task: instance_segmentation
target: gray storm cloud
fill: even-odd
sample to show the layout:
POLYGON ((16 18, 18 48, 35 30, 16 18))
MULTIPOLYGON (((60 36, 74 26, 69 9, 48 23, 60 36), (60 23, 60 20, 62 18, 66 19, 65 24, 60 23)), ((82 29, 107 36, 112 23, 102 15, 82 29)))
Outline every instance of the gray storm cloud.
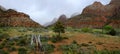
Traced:
POLYGON ((1 5, 6 8, 9 9, 9 8, 14 9, 18 11, 23 12, 29 15, 30 15, 31 18, 35 21, 43 25, 44 24, 47 22, 51 21, 52 20, 54 19, 52 18, 58 18, 61 14, 65 14, 68 18, 69 17, 73 14, 76 13, 81 13, 83 9, 84 8, 89 5, 93 3, 95 1, 99 1, 103 4, 105 5, 109 3, 111 0, 2 0, 0 1, 0 5, 1 5))

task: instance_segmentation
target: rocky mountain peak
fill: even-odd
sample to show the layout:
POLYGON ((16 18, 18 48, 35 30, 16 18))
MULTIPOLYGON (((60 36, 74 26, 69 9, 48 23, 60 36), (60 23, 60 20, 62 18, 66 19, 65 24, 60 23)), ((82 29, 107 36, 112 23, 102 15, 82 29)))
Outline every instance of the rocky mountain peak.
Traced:
POLYGON ((120 5, 120 0, 111 0, 110 4, 115 4, 120 5))
POLYGON ((98 6, 102 6, 102 3, 97 1, 95 1, 92 5, 98 6))
POLYGON ((0 8, 0 26, 3 27, 9 26, 14 27, 43 27, 41 25, 34 21, 29 17, 30 16, 24 13, 20 12, 19 12, 13 9, 11 9, 5 10, 4 7, 0 6, 3 8, 0 8))
POLYGON ((97 2, 97 1, 90 5, 84 8, 83 11, 80 15, 75 15, 77 16, 72 17, 65 22, 66 26, 74 27, 79 28, 89 27, 92 28, 101 28, 109 21, 111 22, 108 24, 116 28, 120 28, 120 0, 111 0, 111 1, 108 5, 104 5, 99 2, 97 2))
POLYGON ((58 21, 62 21, 63 22, 67 20, 66 14, 65 16, 64 14, 59 17, 58 21))

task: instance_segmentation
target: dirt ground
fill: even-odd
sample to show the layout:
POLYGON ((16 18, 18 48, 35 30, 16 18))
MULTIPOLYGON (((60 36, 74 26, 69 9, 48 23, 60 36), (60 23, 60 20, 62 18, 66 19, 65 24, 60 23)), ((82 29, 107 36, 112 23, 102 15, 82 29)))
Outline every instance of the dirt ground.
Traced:
MULTIPOLYGON (((61 41, 62 42, 54 43, 51 44, 54 44, 56 48, 55 47, 55 51, 51 54, 62 54, 62 51, 58 50, 59 46, 62 45, 70 44, 73 40, 77 41, 78 44, 87 43, 89 44, 90 43, 96 46, 97 50, 105 50, 103 49, 112 50, 120 50, 120 37, 116 36, 102 35, 98 36, 88 33, 79 33, 73 36, 69 37, 69 39, 61 41), (96 44, 98 43, 103 43, 101 44, 96 44)), ((50 43, 52 42, 48 42, 50 43)))

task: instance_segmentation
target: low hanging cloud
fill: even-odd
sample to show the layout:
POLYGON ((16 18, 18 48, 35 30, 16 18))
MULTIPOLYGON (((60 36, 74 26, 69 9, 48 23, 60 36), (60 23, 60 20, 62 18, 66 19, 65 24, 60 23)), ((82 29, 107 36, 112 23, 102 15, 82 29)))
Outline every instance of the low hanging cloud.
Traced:
POLYGON ((44 24, 47 22, 49 22, 53 20, 53 18, 57 18, 61 15, 64 14, 68 17, 69 17, 73 14, 75 13, 79 13, 80 14, 82 12, 83 8, 84 8, 89 5, 96 1, 98 1, 105 5, 109 3, 111 0, 1 0, 0 3, 0 5, 8 9, 14 9, 18 11, 23 12, 29 15, 30 15, 31 19, 32 19, 37 22, 43 25, 44 24))

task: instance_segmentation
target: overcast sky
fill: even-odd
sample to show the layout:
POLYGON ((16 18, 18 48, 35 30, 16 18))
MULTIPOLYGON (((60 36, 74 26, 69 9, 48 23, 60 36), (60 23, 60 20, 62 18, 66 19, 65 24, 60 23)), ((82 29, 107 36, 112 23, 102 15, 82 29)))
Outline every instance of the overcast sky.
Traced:
POLYGON ((49 22, 53 20, 53 18, 57 18, 61 15, 64 14, 68 17, 69 17, 74 14, 77 13, 81 13, 83 9, 84 8, 89 5, 96 1, 98 1, 105 5, 109 3, 111 1, 109 0, 0 0, 0 5, 8 9, 10 9, 8 8, 14 9, 18 11, 23 12, 30 15, 31 19, 32 19, 37 22, 43 25, 44 24, 47 22, 49 22))

